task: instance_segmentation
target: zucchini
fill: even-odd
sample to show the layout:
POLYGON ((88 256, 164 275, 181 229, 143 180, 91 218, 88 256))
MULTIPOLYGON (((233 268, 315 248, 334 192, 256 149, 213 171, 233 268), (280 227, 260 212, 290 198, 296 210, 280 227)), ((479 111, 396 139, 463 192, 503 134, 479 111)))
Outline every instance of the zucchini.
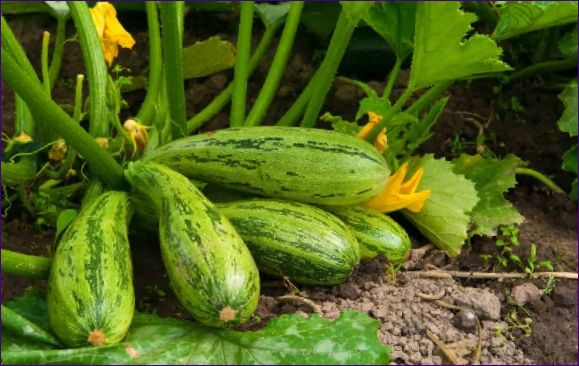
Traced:
POLYGON ((346 281, 360 258, 358 245, 355 238, 345 225, 334 216, 318 208, 301 203, 269 199, 253 199, 241 201, 217 204, 218 211, 228 217, 248 246, 260 270, 271 275, 288 277, 292 282, 311 285, 334 285, 346 281))
POLYGON ((79 213, 66 230, 58 246, 53 259, 48 282, 47 301, 49 321, 54 332, 61 341, 69 347, 96 346, 118 343, 125 335, 132 320, 134 309, 134 295, 132 267, 127 229, 132 212, 132 206, 127 193, 110 191, 96 198, 79 213))
POLYGON ((308 203, 331 205, 355 205, 369 201, 383 190, 390 173, 387 163, 371 144, 354 136, 328 130, 285 127, 260 126, 224 129, 188 137, 171 142, 145 155, 144 159, 164 164, 189 177, 228 188, 258 195, 308 203))
POLYGON ((182 175, 162 165, 150 162, 130 163, 125 174, 133 189, 152 202, 159 216, 159 230, 162 258, 174 291, 178 299, 194 318, 205 325, 222 328, 234 326, 246 322, 254 312, 257 306, 260 288, 259 273, 250 252, 227 218, 217 211, 211 202, 202 195, 192 182, 182 175))
POLYGON ((357 239, 360 246, 361 258, 365 260, 374 258, 383 253, 390 263, 400 264, 405 261, 411 249, 411 242, 407 233, 398 223, 388 216, 382 213, 361 207, 348 208, 340 207, 327 207, 326 209, 344 222, 351 230, 357 239))

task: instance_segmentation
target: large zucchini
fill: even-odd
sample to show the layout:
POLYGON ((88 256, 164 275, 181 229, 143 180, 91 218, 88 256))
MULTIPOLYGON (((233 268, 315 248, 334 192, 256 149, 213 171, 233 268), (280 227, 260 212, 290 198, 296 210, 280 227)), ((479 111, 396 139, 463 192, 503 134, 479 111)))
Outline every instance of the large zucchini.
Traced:
POLYGON ((382 191, 390 172, 386 162, 372 145, 356 137, 333 131, 290 127, 265 127, 234 128, 225 129, 175 140, 147 154, 143 159, 164 164, 191 178, 237 190, 264 196, 311 203, 331 205, 353 205, 367 202, 382 191))
POLYGON ((260 290, 259 274, 252 256, 240 237, 226 217, 219 213, 215 208, 186 177, 162 165, 150 162, 138 162, 129 165, 125 173, 132 187, 154 204, 159 216, 159 231, 162 257, 172 286, 179 300, 195 319, 206 325, 216 327, 231 327, 247 321, 256 309, 260 290))
POLYGON ((360 258, 359 249, 355 238, 345 225, 334 216, 318 208, 306 204, 270 199, 253 199, 241 201, 217 204, 219 212, 228 217, 248 246, 260 270, 266 273, 279 276, 287 276, 292 282, 313 285, 332 285, 345 282, 360 258))
POLYGON ((380 254, 384 254, 387 259, 392 263, 402 263, 406 258, 411 248, 411 244, 410 239, 406 231, 396 222, 391 218, 385 214, 368 209, 359 207, 350 208, 340 207, 328 207, 327 209, 343 221, 351 230, 357 239, 360 246, 361 255, 362 259, 370 259, 374 258, 380 254))
POLYGON ((48 285, 48 312, 50 325, 57 336, 68 347, 78 347, 92 345, 97 346, 117 343, 124 337, 132 320, 134 309, 134 292, 132 280, 132 268, 127 230, 132 210, 128 195, 122 192, 107 192, 98 197, 81 211, 66 230, 58 246, 52 262, 48 285))

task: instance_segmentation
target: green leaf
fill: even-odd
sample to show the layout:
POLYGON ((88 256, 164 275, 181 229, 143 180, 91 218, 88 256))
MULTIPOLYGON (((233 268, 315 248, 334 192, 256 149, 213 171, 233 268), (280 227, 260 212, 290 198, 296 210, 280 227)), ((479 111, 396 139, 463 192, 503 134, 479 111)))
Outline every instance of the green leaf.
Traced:
POLYGON ((578 49, 578 30, 576 26, 573 31, 566 33, 561 39, 559 44, 559 48, 564 55, 570 57, 577 55, 578 49))
POLYGON ((270 28, 273 24, 282 19, 286 16, 289 11, 291 3, 287 2, 285 3, 274 4, 262 3, 255 3, 255 10, 266 27, 266 28, 270 28))
POLYGON ((577 1, 504 1, 498 9, 500 17, 492 36, 495 40, 502 40, 516 36, 525 33, 555 26, 576 22, 578 11, 577 1))
POLYGON ((235 63, 235 52, 234 47, 230 42, 222 40, 219 36, 214 36, 203 41, 197 42, 190 46, 183 48, 183 77, 185 80, 193 78, 197 78, 207 76, 233 67, 235 63))
POLYGON ((66 209, 62 211, 61 211, 57 218, 56 223, 56 232, 55 237, 59 238, 59 236, 68 226, 77 215, 77 211, 73 209, 66 209))
POLYGON ((478 199, 474 184, 463 176, 455 173, 453 164, 443 159, 435 159, 431 153, 421 158, 416 157, 410 160, 409 175, 419 167, 424 167, 424 174, 417 190, 430 190, 431 194, 420 213, 414 213, 407 210, 402 211, 403 215, 417 227, 419 231, 435 245, 453 257, 458 255, 467 237, 467 231, 470 221, 469 212, 476 206, 478 199))
MULTIPOLYGON (((11 332, 3 316, 2 358, 3 364, 26 363, 134 364, 385 364, 389 362, 389 348, 382 345, 377 336, 379 322, 362 313, 354 312, 343 312, 339 318, 332 321, 315 316, 304 318, 298 315, 284 315, 272 320, 260 331, 231 331, 210 329, 191 322, 145 314, 136 313, 128 334, 122 343, 110 346, 69 349, 59 349, 40 344, 31 337, 23 337, 11 332)), ((35 323, 39 329, 48 329, 45 294, 39 291, 34 291, 6 305, 10 310, 35 323)))
POLYGON ((470 24, 477 19, 475 15, 461 11, 459 2, 418 2, 417 7, 413 59, 409 85, 415 89, 421 88, 445 80, 452 80, 485 73, 506 71, 512 69, 499 59, 502 51, 492 39, 484 35, 476 34, 465 40, 466 34, 472 30, 470 24))
MULTIPOLYGON (((563 160, 562 169, 569 172, 575 173, 576 176, 578 172, 578 150, 577 146, 574 146, 568 150, 563 156, 563 160)), ((577 187, 578 179, 576 178, 572 184, 572 189, 569 195, 572 199, 577 200, 577 187)))
POLYGON ((356 122, 352 122, 345 120, 340 116, 333 116, 331 113, 327 112, 319 118, 320 120, 331 123, 332 127, 335 131, 350 135, 357 135, 361 127, 356 122))
POLYGON ((415 23, 416 3, 412 2, 376 2, 371 8, 364 18, 364 21, 386 40, 399 59, 403 60, 412 52, 415 23))
POLYGON ((496 235, 498 227, 504 225, 519 224, 525 219, 511 203, 504 198, 503 194, 516 185, 516 168, 526 165, 520 159, 513 155, 508 155, 502 159, 485 159, 479 155, 474 156, 463 154, 454 162, 454 172, 463 175, 474 183, 480 199, 470 214, 475 225, 469 234, 473 235, 490 236, 496 235))
POLYGON ((369 112, 373 112, 381 116, 388 115, 392 107, 390 100, 386 97, 380 97, 376 95, 374 96, 369 96, 362 99, 359 104, 359 108, 356 114, 356 121, 362 117, 369 112))
POLYGON ((559 99, 563 102, 565 109, 562 116, 558 121, 558 125, 560 130, 568 133, 572 136, 577 136, 578 132, 578 108, 577 104, 578 100, 577 79, 575 79, 567 85, 561 94, 559 94, 559 99))

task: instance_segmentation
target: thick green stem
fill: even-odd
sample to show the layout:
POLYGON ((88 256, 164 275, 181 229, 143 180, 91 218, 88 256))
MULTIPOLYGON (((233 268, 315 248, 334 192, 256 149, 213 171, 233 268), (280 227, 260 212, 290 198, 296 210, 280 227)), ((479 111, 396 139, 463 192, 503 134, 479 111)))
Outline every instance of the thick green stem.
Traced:
POLYGON ((165 84, 167 95, 167 99, 169 114, 171 122, 171 134, 173 139, 177 139, 185 136, 187 128, 186 119, 185 97, 183 76, 181 32, 179 28, 181 21, 182 14, 176 1, 167 1, 159 4, 161 10, 162 30, 162 37, 164 50, 165 68, 164 72, 165 76, 165 84))
MULTIPOLYGON (((189 133, 195 131, 211 118, 221 111, 231 99, 233 92, 234 82, 232 82, 203 109, 188 121, 188 129, 189 133)), ((274 23, 274 25, 266 29, 262 36, 262 37, 250 60, 250 75, 254 72, 269 46, 272 40, 274 35, 279 28, 281 23, 274 23)))
POLYGON ((50 73, 49 71, 51 90, 55 84, 61 69, 66 33, 66 26, 67 18, 62 17, 58 17, 57 22, 56 34, 52 57, 50 67, 50 73))
POLYGON ((14 186, 22 184, 26 184, 32 181, 36 175, 35 164, 33 160, 29 159, 22 159, 17 162, 2 162, 1 167, 1 181, 2 185, 10 186, 14 186))
POLYGON ((47 278, 50 270, 52 259, 48 257, 43 257, 23 254, 12 251, 11 250, 1 249, 1 260, 2 272, 11 275, 29 278, 47 278))
MULTIPOLYGON (((20 44, 15 37, 5 18, 2 15, 1 20, 1 31, 2 45, 3 49, 10 53, 18 63, 28 74, 39 82, 40 82, 36 73, 20 44)), ((22 99, 17 94, 15 97, 15 131, 16 135, 23 133, 34 136, 35 125, 30 111, 22 99)))
POLYGON ((254 2, 240 2, 241 10, 237 43, 236 54, 236 60, 234 72, 233 94, 232 98, 230 124, 233 128, 242 126, 245 118, 245 108, 247 91, 247 87, 249 75, 249 68, 251 45, 252 26, 253 22, 254 2))
POLYGON ((151 125, 152 121, 155 116, 155 105, 158 96, 163 74, 161 38, 158 17, 157 6, 156 2, 145 2, 148 23, 149 45, 149 77, 146 96, 142 105, 137 115, 137 119, 146 125, 151 125))
POLYGON ((54 102, 43 90, 40 84, 20 68, 12 56, 2 48, 3 53, 1 60, 3 80, 15 90, 24 100, 32 112, 36 121, 44 126, 49 127, 66 140, 67 144, 76 149, 85 159, 93 171, 105 181, 111 188, 122 189, 125 185, 122 168, 86 131, 54 102))
POLYGON ((102 182, 98 179, 92 179, 89 184, 86 190, 81 203, 81 208, 83 208, 87 206, 96 198, 103 193, 104 188, 102 182))
POLYGON ((392 69, 388 78, 388 81, 382 94, 383 98, 387 98, 389 99, 394 86, 395 82, 396 81, 401 67, 402 61, 398 56, 394 65, 392 69))
POLYGON ((518 174, 530 176, 536 179, 545 185, 552 190, 557 193, 565 193, 565 191, 561 188, 553 181, 549 178, 543 174, 533 169, 527 168, 516 168, 515 172, 518 174))
POLYGON ((423 110, 427 108, 443 93, 454 83, 454 80, 447 81, 443 81, 436 84, 432 87, 425 93, 406 110, 407 113, 412 114, 418 116, 423 110))
POLYGON ((311 96, 301 123, 301 127, 313 127, 316 122, 324 101, 329 90, 339 65, 345 52, 355 28, 360 18, 352 14, 348 14, 346 10, 342 9, 325 56, 319 69, 319 74, 310 96, 311 96))
POLYGON ((255 102, 245 122, 245 126, 255 126, 260 125, 275 95, 282 77, 292 48, 304 3, 302 2, 292 2, 281 38, 269 71, 265 81, 255 102))
POLYGON ((506 81, 506 83, 511 83, 522 79, 531 77, 537 75, 541 75, 547 73, 566 70, 577 68, 577 56, 561 60, 543 62, 535 64, 521 70, 515 72, 510 75, 506 81))
POLYGON ((302 92, 298 98, 280 119, 275 125, 282 126, 292 126, 296 125, 298 120, 303 114, 306 108, 312 92, 316 78, 317 72, 312 78, 306 87, 302 92))
POLYGON ((50 33, 44 30, 42 39, 41 62, 41 68, 43 85, 46 93, 50 96, 51 94, 51 86, 49 70, 48 59, 48 52, 50 37, 50 33))
POLYGON ((89 87, 89 103, 88 105, 90 122, 89 123, 89 133, 95 137, 108 137, 110 129, 108 117, 107 100, 106 96, 108 72, 100 40, 93 22, 88 6, 85 2, 67 1, 77 31, 82 51, 89 87))

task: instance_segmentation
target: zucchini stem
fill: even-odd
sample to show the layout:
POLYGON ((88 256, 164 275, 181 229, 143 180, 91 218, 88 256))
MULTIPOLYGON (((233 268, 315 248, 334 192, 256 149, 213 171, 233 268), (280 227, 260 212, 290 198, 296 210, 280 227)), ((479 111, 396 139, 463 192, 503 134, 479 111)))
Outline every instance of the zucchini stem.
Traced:
MULTIPOLYGON (((191 133, 199 128, 212 117, 219 113, 232 98, 233 90, 235 81, 233 81, 202 110, 194 116, 188 121, 188 132, 191 133)), ((271 26, 266 28, 258 45, 250 59, 250 66, 249 71, 250 75, 254 72, 269 46, 270 45, 274 35, 281 25, 281 22, 276 22, 271 26)))
POLYGON ((282 35, 269 71, 265 81, 255 102, 245 122, 245 126, 255 126, 260 125, 270 105, 277 90, 287 63, 294 41, 304 3, 301 1, 297 2, 292 2, 290 8, 282 35))
POLYGON ((231 109, 230 124, 233 127, 242 127, 245 117, 245 108, 247 92, 247 87, 249 75, 249 67, 251 43, 251 38, 254 7, 254 2, 241 2, 240 7, 241 7, 239 28, 236 53, 236 60, 234 72, 234 77, 232 101, 231 109))
POLYGON ((145 2, 147 16, 149 39, 149 77, 146 96, 136 118, 146 125, 151 125, 156 112, 155 104, 157 101, 163 75, 162 53, 160 29, 156 2, 145 2))
POLYGON ((106 94, 107 90, 107 81, 108 73, 104 55, 102 49, 100 40, 95 27, 87 3, 83 2, 69 1, 68 3, 74 23, 78 33, 88 80, 89 98, 88 108, 89 110, 89 133, 95 137, 108 137, 110 130, 108 117, 107 98, 106 94))
POLYGON ((1 249, 1 261, 2 271, 7 274, 17 276, 29 278, 47 278, 49 274, 52 259, 48 257, 45 257, 23 254, 9 250, 1 249))
POLYGON ((555 192, 558 193, 565 193, 565 191, 561 188, 552 180, 540 172, 533 169, 527 168, 522 168, 520 167, 515 170, 515 174, 526 175, 532 177, 539 181, 555 192))
POLYGON ((180 28, 182 15, 181 8, 176 2, 171 1, 160 3, 162 26, 163 31, 162 36, 164 50, 165 66, 165 86, 167 94, 167 101, 171 126, 171 131, 172 139, 177 139, 186 136, 186 119, 185 96, 183 76, 181 31, 180 28))

